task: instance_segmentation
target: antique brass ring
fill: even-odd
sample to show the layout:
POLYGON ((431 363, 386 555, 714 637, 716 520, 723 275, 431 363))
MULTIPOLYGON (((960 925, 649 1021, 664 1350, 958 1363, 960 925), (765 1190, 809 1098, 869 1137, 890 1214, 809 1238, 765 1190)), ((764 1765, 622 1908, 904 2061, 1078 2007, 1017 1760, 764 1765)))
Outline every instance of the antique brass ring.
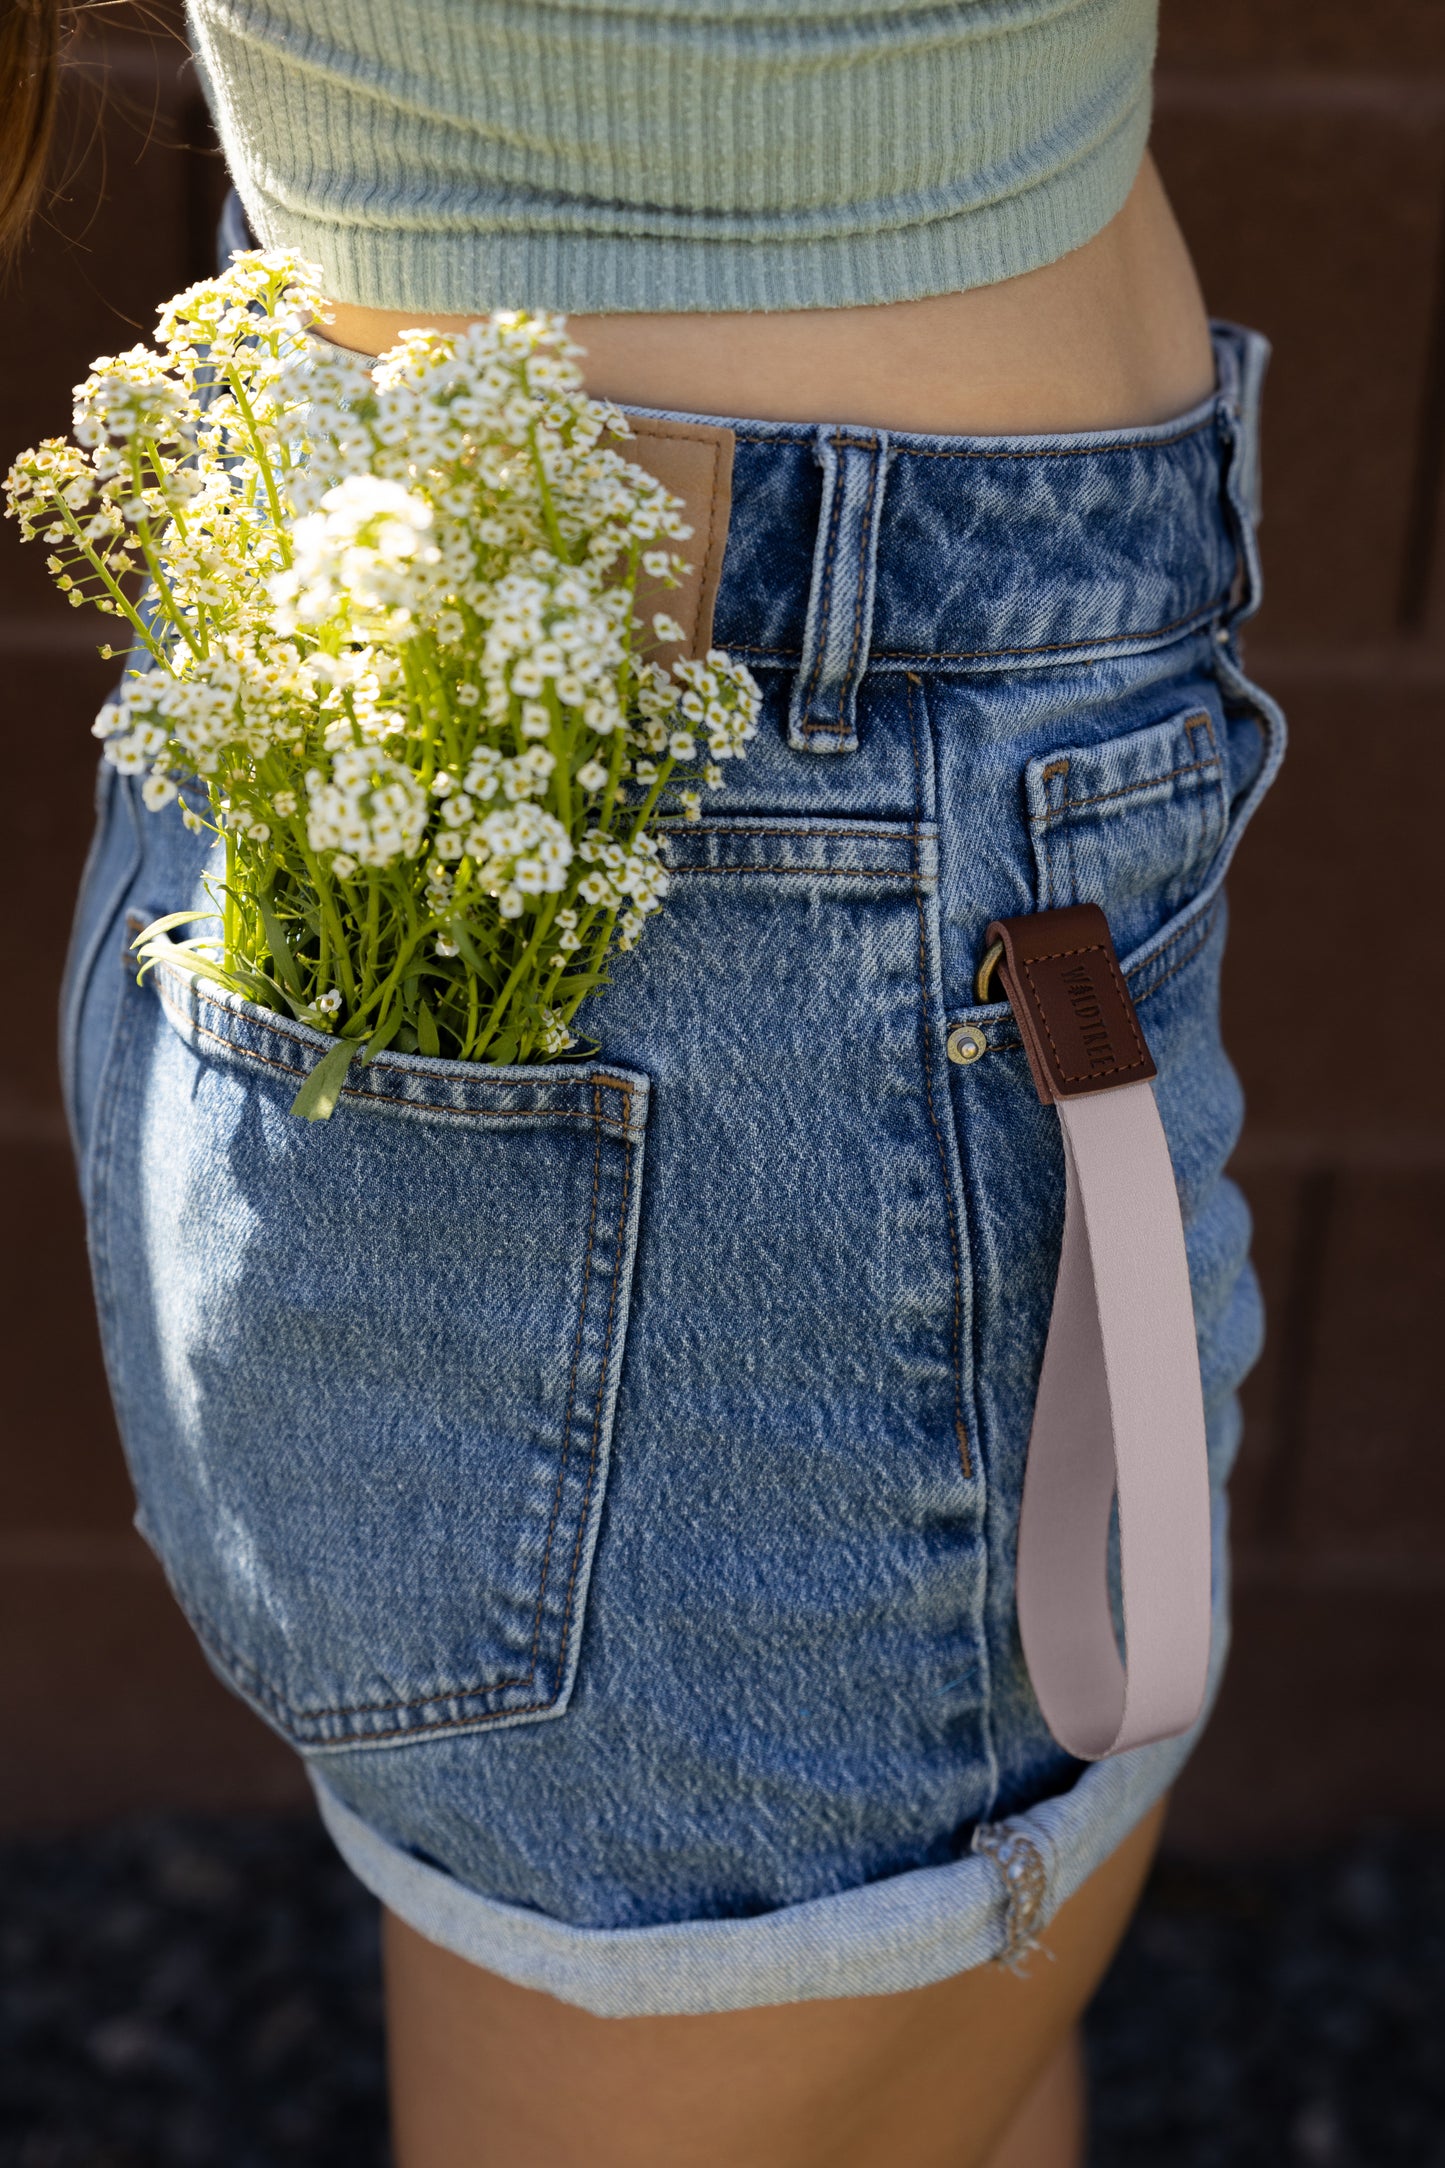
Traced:
POLYGON ((992 982, 996 968, 1004 953, 1004 943, 997 939, 987 949, 978 968, 976 983, 976 999, 981 1004, 986 1004, 995 998, 991 990, 992 982))

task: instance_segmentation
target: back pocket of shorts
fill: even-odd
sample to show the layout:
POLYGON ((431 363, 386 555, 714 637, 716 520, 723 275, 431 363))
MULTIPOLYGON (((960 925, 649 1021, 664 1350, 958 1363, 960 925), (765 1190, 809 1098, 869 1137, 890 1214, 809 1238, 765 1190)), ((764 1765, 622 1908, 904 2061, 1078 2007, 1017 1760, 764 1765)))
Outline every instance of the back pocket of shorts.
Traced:
POLYGON ((325 1046, 318 1036, 163 966, 145 988, 127 988, 126 1037, 100 1142, 94 1232, 99 1301, 119 1413, 146 1533, 217 1667, 278 1729, 300 1746, 379 1744, 558 1715, 570 1696, 608 1462, 637 1228, 648 1080, 601 1062, 516 1070, 384 1056, 353 1076, 330 1122, 307 1124, 287 1111, 299 1080, 325 1046))
POLYGON ((1033 759, 1025 770, 1025 789, 1041 910, 1092 901, 1106 910, 1118 954, 1126 956, 1191 899, 1203 884, 1225 838, 1229 820, 1229 785, 1217 723, 1204 708, 1196 708, 1156 724, 1090 746, 1067 748, 1033 759))

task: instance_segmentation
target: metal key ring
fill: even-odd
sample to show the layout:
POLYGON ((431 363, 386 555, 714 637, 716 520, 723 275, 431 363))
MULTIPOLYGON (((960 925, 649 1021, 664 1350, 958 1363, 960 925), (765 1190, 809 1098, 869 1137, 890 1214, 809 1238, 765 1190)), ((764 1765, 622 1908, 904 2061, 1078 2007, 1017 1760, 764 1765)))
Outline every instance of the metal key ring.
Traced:
POLYGON ((991 992, 991 985, 996 968, 1004 953, 1004 943, 997 939, 989 946, 980 963, 976 979, 976 1000, 981 1004, 989 1003, 994 997, 991 992))

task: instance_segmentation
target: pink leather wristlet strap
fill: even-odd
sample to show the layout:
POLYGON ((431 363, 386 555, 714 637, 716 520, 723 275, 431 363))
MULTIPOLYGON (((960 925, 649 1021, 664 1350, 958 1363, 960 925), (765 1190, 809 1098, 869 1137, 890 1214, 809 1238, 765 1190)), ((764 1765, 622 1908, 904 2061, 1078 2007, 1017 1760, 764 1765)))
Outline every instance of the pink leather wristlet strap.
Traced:
POLYGON ((1196 1335, 1178 1195, 1152 1082, 1155 1072, 1101 911, 1082 906, 994 924, 987 936, 1004 944, 1000 969, 1042 1099, 1057 1106, 1063 1135, 1067 1189, 1060 1263, 1030 1438, 1018 1537, 1017 1611, 1029 1674, 1050 1731, 1069 1752, 1088 1761, 1187 1730, 1203 1703, 1210 1645, 1210 1504, 1196 1335), (1120 1658, 1109 1591, 1108 1556, 1111 1509, 1117 1497, 1125 1658, 1120 1658))

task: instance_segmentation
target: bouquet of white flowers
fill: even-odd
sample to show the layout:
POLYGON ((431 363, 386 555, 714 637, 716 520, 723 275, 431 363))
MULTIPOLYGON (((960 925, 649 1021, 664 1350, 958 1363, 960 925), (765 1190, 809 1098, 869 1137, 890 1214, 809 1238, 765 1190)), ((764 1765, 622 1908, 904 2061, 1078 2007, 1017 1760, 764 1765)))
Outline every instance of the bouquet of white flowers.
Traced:
POLYGON ((313 271, 280 253, 250 252, 161 311, 158 344, 99 361, 75 397, 74 443, 52 438, 14 463, 6 494, 26 536, 50 543, 49 568, 68 598, 130 621, 134 644, 121 688, 94 725, 117 769, 144 776, 143 799, 225 839, 210 912, 171 914, 141 936, 142 957, 188 919, 211 927, 180 943, 190 968, 264 1007, 287 1011, 339 1040, 297 1095, 296 1112, 329 1114, 350 1063, 387 1047, 495 1064, 564 1053, 578 1003, 605 980, 609 953, 633 945, 667 888, 660 819, 699 817, 701 797, 755 731, 759 693, 749 674, 719 651, 663 669, 649 656, 682 632, 664 613, 644 629, 633 613, 639 576, 672 586, 687 568, 669 544, 688 536, 679 501, 602 439, 629 435, 618 411, 586 396, 561 318, 501 312, 454 337, 413 331, 376 363, 307 335, 324 310, 313 271))

